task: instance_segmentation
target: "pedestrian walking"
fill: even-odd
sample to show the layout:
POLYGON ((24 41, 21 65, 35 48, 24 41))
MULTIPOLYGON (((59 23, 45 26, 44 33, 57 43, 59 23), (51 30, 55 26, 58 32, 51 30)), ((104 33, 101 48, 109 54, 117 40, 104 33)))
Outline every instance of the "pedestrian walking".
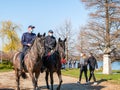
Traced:
POLYGON ((90 70, 89 83, 91 79, 93 76, 94 84, 94 85, 98 85, 97 84, 94 72, 95 69, 98 69, 98 66, 96 58, 94 57, 92 53, 90 53, 88 60, 89 70, 90 70))
POLYGON ((81 80, 83 72, 84 72, 84 74, 86 81, 86 85, 88 81, 87 72, 88 58, 87 60, 86 54, 81 54, 80 63, 80 72, 79 79, 78 83, 81 83, 81 80))

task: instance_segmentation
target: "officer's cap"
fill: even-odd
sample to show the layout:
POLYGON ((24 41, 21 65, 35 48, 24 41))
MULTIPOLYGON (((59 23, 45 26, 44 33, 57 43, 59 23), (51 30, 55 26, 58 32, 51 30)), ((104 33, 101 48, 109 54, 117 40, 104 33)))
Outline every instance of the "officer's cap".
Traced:
POLYGON ((53 30, 50 30, 47 32, 52 33, 53 33, 53 30))
POLYGON ((36 26, 29 25, 28 28, 30 28, 34 29, 35 27, 36 26))

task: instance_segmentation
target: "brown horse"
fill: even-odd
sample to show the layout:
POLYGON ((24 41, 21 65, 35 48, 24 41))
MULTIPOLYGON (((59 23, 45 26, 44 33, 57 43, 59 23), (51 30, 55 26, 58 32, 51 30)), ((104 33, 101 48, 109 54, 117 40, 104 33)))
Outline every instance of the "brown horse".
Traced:
POLYGON ((17 90, 20 90, 20 85, 19 87, 20 83, 20 77, 21 75, 24 79, 26 78, 26 74, 25 74, 27 71, 32 79, 32 81, 34 88, 34 90, 36 90, 38 86, 37 87, 38 78, 40 73, 40 69, 42 65, 42 56, 44 53, 44 42, 45 34, 43 35, 38 34, 35 39, 32 46, 31 47, 28 51, 24 58, 24 68, 25 66, 24 70, 20 70, 20 56, 19 58, 20 52, 17 52, 14 56, 13 61, 13 65, 15 70, 16 78, 17 86, 17 90))
POLYGON ((62 40, 61 40, 59 37, 58 42, 56 46, 56 50, 55 48, 54 54, 53 52, 50 56, 46 57, 46 59, 44 61, 44 65, 46 66, 47 70, 46 69, 46 74, 45 78, 47 87, 49 90, 48 77, 50 72, 51 87, 51 90, 53 90, 53 82, 54 84, 53 79, 53 73, 56 72, 58 76, 59 80, 59 84, 57 88, 57 90, 61 90, 60 89, 62 83, 61 68, 61 59, 64 58, 65 58, 65 43, 66 39, 62 40))

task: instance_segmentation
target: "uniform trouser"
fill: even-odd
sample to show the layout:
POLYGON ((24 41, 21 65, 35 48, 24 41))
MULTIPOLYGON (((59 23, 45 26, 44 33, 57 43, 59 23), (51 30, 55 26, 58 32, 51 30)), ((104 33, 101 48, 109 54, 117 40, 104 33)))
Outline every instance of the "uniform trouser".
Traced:
POLYGON ((94 69, 91 69, 90 67, 90 74, 89 80, 90 82, 92 76, 94 81, 95 83, 96 81, 96 79, 94 73, 94 69))
POLYGON ((23 66, 23 63, 24 57, 26 53, 29 48, 28 46, 23 46, 22 53, 21 51, 20 58, 20 68, 24 67, 23 66))
POLYGON ((81 81, 82 75, 83 71, 84 73, 84 75, 87 83, 88 79, 87 74, 87 66, 83 66, 85 67, 81 67, 80 70, 79 81, 81 81))

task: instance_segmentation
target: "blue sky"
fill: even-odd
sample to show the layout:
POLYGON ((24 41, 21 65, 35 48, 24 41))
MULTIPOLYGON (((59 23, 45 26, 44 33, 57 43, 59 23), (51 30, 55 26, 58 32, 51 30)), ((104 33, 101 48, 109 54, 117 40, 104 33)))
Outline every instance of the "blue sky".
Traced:
POLYGON ((29 25, 35 25, 35 33, 39 33, 38 32, 42 33, 46 32, 47 33, 49 29, 53 29, 53 30, 58 27, 66 21, 64 20, 71 20, 72 26, 76 33, 78 31, 79 27, 87 23, 88 17, 88 13, 84 6, 80 1, 81 0, 1 0, 0 3, 0 22, 3 21, 11 20, 13 22, 21 26, 22 31, 23 32, 18 35, 21 37, 22 33, 27 31, 28 24, 29 25))

